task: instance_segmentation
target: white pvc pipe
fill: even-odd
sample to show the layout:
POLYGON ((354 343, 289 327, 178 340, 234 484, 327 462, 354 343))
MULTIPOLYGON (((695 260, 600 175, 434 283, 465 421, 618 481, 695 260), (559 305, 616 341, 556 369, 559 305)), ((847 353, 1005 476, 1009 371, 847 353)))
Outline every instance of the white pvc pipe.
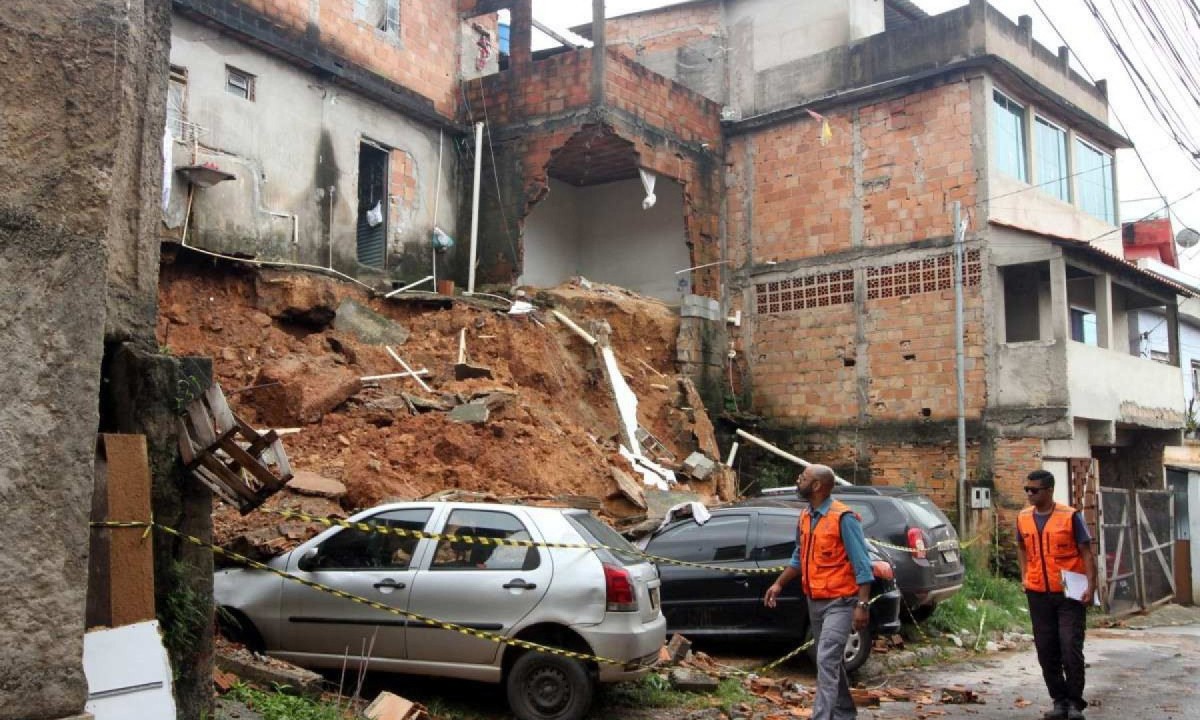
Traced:
MULTIPOLYGON (((777 447, 762 439, 752 435, 738 428, 735 434, 783 458, 803 467, 807 467, 810 463, 777 447)), ((835 483, 843 485, 850 485, 851 483, 835 475, 835 483)))
POLYGON ((415 287, 423 284, 434 279, 434 275, 430 275, 422 279, 397 289, 389 292, 384 295, 385 298, 390 298, 398 294, 415 287))
POLYGON ((475 127, 476 133, 472 209, 467 294, 473 294, 475 285, 479 210, 481 173, 482 167, 482 144, 484 123, 478 122, 475 127))
POLYGON ((729 467, 732 467, 738 451, 739 447, 739 442, 733 442, 725 464, 729 467))
POLYGON ((432 390, 402 358, 389 346, 385 346, 385 348, 392 358, 398 362, 403 367, 407 374, 412 375, 425 392, 432 392, 432 390))
POLYGON ((559 320, 583 339, 591 346, 596 345, 597 340, 564 314, 557 310, 552 310, 552 314, 559 320))
POLYGON ((423 375, 428 375, 428 370, 423 368, 414 372, 407 372, 370 376, 360 377, 360 381, 364 382, 371 381, 375 381, 388 379, 410 377, 415 377, 423 375))

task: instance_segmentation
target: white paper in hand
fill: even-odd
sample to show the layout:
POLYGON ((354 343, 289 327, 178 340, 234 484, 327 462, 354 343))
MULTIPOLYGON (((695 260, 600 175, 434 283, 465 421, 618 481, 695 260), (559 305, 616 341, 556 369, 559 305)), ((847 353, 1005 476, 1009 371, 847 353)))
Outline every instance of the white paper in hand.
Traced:
POLYGON ((1061 570, 1065 597, 1082 602, 1085 593, 1088 586, 1088 580, 1087 575, 1067 570, 1061 570))

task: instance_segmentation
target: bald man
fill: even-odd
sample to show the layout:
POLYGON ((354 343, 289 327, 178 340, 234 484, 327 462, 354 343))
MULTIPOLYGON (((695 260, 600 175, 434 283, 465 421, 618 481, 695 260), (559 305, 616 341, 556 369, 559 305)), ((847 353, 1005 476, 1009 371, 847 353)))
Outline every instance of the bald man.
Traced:
POLYGON ((789 565, 764 595, 764 604, 773 609, 784 587, 799 575, 807 602, 812 636, 816 644, 817 686, 813 704, 812 720, 848 720, 857 716, 844 666, 844 651, 851 630, 860 631, 868 625, 870 592, 873 573, 860 520, 849 507, 831 497, 836 476, 828 466, 808 465, 798 478, 796 484, 798 498, 809 502, 798 520, 796 549, 789 565))

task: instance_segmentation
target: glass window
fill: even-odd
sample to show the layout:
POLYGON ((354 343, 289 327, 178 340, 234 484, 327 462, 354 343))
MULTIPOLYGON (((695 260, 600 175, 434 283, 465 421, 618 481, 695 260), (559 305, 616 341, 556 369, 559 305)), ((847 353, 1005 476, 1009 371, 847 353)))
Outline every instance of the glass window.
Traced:
POLYGON ((399 26, 399 8, 400 0, 354 0, 354 13, 355 19, 369 23, 379 30, 398 36, 399 26))
POLYGON ((186 68, 171 65, 170 71, 167 100, 167 127, 174 139, 185 139, 186 109, 187 72, 186 68))
POLYGON ((910 514, 922 528, 927 530, 950 524, 948 520, 940 508, 928 498, 922 495, 911 495, 900 498, 905 505, 910 514))
MULTIPOLYGON (((310 569, 314 570, 407 569, 419 538, 372 532, 365 532, 349 528, 345 528, 322 543, 310 569)), ((431 514, 431 508, 416 508, 385 512, 366 520, 367 525, 417 531, 423 530, 431 514)))
POLYGON ((1035 144, 1034 149, 1036 173, 1036 182, 1043 191, 1061 200, 1070 202, 1067 157, 1068 148, 1067 133, 1062 129, 1038 116, 1035 123, 1035 144))
MULTIPOLYGON (((444 540, 438 542, 431 568, 436 570, 455 569, 532 570, 540 565, 540 556, 537 547, 495 545, 464 541, 444 540)), ((532 540, 531 536, 520 520, 508 512, 465 509, 455 509, 450 515, 443 533, 476 538, 491 538, 513 540, 532 540)))
POLYGON ((1113 169, 1111 156, 1098 150, 1085 142, 1077 140, 1075 144, 1075 161, 1077 172, 1078 202, 1080 208, 1095 217, 1110 224, 1115 224, 1113 189, 1113 169))
POLYGON ((1070 308, 1071 339, 1078 342, 1094 346, 1098 346, 1097 333, 1097 320, 1094 312, 1084 309, 1070 308))
POLYGON ((1028 181, 1028 173, 1026 155, 1025 108, 999 92, 994 92, 994 147, 996 167, 1002 172, 1022 181, 1028 181))
POLYGON ((759 536, 756 548, 755 559, 761 561, 772 561, 789 560, 794 552, 796 542, 797 522, 798 517, 781 515, 760 515, 759 536))
POLYGON ((640 551, 616 531, 590 513, 580 512, 567 514, 566 518, 581 534, 586 542, 602 545, 613 549, 629 551, 626 553, 610 553, 621 565, 631 565, 645 562, 640 551))
POLYGON ((874 525, 877 521, 878 517, 874 509, 868 501, 858 501, 844 497, 839 497, 839 499, 852 509, 858 515, 864 531, 874 525))
POLYGON ((649 543, 648 552, 664 557, 693 562, 737 561, 746 559, 749 515, 728 515, 712 518, 703 525, 689 523, 669 530, 649 543))
POLYGON ((230 66, 226 66, 226 91, 248 100, 253 101, 255 98, 255 76, 230 66))

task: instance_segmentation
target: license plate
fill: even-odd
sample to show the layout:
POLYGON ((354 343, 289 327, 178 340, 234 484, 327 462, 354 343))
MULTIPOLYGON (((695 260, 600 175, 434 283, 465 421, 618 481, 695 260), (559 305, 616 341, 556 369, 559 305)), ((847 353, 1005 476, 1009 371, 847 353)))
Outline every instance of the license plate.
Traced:
POLYGON ((959 556, 957 551, 952 550, 950 551, 943 551, 943 558, 946 562, 951 563, 955 563, 959 561, 959 556))
POLYGON ((649 589, 651 609, 656 609, 659 607, 660 599, 660 589, 656 587, 649 589))

